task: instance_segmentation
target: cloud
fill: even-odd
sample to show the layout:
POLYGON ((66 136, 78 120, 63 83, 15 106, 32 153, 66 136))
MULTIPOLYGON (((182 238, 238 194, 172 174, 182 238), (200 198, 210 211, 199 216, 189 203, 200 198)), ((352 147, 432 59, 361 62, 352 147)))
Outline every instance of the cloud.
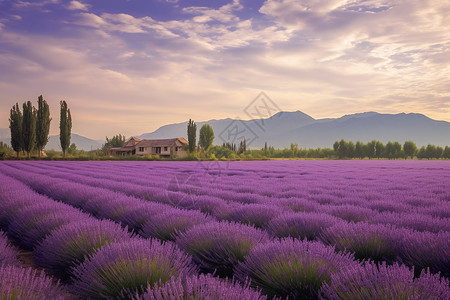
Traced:
POLYGON ((303 110, 315 117, 332 117, 354 112, 377 110, 383 112, 413 111, 448 120, 450 97, 450 22, 448 5, 429 0, 310 1, 266 0, 257 13, 246 14, 244 2, 232 1, 216 9, 205 7, 184 7, 181 11, 183 18, 159 20, 157 15, 139 16, 130 13, 97 13, 75 10, 65 21, 72 34, 61 37, 8 32, 5 28, 0 31, 0 80, 2 92, 11 99, 32 97, 43 92, 57 103, 62 98, 68 98, 77 117, 75 132, 98 138, 117 133, 118 128, 127 135, 150 131, 167 123, 185 121, 186 116, 199 120, 237 116, 262 89, 284 110, 303 110))
POLYGON ((68 6, 68 9, 71 10, 79 10, 88 11, 88 5, 83 3, 79 1, 71 1, 68 6))

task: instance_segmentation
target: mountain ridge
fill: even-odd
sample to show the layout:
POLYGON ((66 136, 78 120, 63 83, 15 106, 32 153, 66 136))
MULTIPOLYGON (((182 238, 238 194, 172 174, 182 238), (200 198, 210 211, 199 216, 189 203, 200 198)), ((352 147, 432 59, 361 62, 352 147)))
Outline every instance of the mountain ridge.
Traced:
MULTIPOLYGON (((212 126, 215 134, 214 145, 220 145, 224 142, 238 143, 245 138, 249 148, 262 148, 265 143, 276 148, 282 148, 289 147, 291 143, 296 143, 303 148, 332 147, 333 142, 341 139, 366 142, 374 139, 382 142, 395 141, 402 143, 407 140, 412 140, 420 147, 428 144, 432 144, 441 146, 450 145, 450 122, 432 119, 423 114, 415 113, 384 114, 372 111, 345 115, 338 118, 331 118, 315 119, 299 110, 294 111, 279 112, 267 118, 261 119, 245 120, 228 118, 222 119, 212 119, 207 121, 197 122, 197 131, 206 123, 212 126)), ((178 137, 183 137, 187 139, 187 122, 176 123, 163 125, 153 132, 144 133, 134 136, 143 139, 158 139, 178 137)), ((88 150, 100 148, 105 141, 91 139, 77 134, 72 134, 72 142, 76 144, 78 149, 88 150)), ((59 149, 59 135, 49 136, 49 142, 46 149, 59 149)), ((0 140, 9 144, 10 140, 4 137, 6 129, 0 129, 0 140)))

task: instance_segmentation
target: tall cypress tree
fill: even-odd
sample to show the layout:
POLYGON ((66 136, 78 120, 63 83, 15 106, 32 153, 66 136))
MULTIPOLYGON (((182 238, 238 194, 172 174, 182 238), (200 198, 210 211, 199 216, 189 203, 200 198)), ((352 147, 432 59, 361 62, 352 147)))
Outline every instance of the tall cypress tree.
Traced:
POLYGON ((189 147, 189 152, 193 152, 195 151, 196 139, 196 134, 197 126, 193 120, 189 119, 187 130, 189 147))
POLYGON ((37 120, 36 125, 36 146, 38 150, 39 159, 43 150, 48 142, 48 138, 51 119, 50 116, 49 106, 42 96, 40 96, 38 98, 37 120))
POLYGON ((10 111, 10 116, 9 123, 10 121, 11 139, 11 145, 13 149, 17 154, 17 158, 19 158, 19 154, 23 149, 23 145, 22 124, 23 118, 22 114, 18 105, 18 103, 16 103, 12 108, 10 111))
POLYGON ((27 152, 28 159, 31 157, 31 152, 35 149, 36 143, 36 109, 32 105, 31 101, 27 101, 27 102, 23 104, 23 115, 22 128, 24 150, 27 152))
POLYGON ((66 155, 66 152, 70 145, 71 134, 72 122, 71 118, 70 109, 68 109, 67 104, 65 101, 60 101, 61 108, 60 111, 60 140, 61 148, 63 152, 63 157, 67 156, 66 155))

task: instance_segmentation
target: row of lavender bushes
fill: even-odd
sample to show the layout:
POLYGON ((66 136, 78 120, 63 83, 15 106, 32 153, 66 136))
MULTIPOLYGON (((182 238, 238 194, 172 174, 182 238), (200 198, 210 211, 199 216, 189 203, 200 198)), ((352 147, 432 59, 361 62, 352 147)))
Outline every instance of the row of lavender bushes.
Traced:
MULTIPOLYGON (((391 213, 383 213, 388 216, 386 225, 365 223, 366 219, 361 217, 370 214, 363 207, 349 206, 332 207, 332 212, 342 218, 335 217, 331 214, 311 212, 307 213, 289 211, 273 204, 247 204, 226 210, 223 206, 207 211, 218 219, 240 222, 262 228, 278 237, 293 237, 302 239, 319 240, 340 250, 349 250, 355 253, 356 258, 390 262, 399 261, 416 268, 416 274, 429 267, 435 273, 440 272, 448 278, 450 271, 450 249, 449 245, 450 235, 448 219, 434 218, 417 214, 407 218, 399 218, 397 222, 408 223, 424 231, 393 227, 388 222, 396 224, 391 213), (354 220, 361 221, 355 224, 354 220)), ((52 197, 66 200, 71 204, 82 208, 99 217, 108 218, 126 224, 145 237, 154 237, 164 240, 174 240, 174 234, 182 232, 197 224, 213 219, 197 211, 189 212, 163 204, 145 201, 115 192, 49 177, 41 176, 39 180, 32 178, 30 182, 36 189, 52 197), (90 199, 89 203, 79 203, 84 199, 90 199), (151 220, 143 228, 143 220, 151 220), (109 205, 104 208, 103 203, 109 200, 109 205)), ((212 204, 204 196, 191 203, 197 208, 212 204)), ((22 172, 22 180, 28 176, 22 172)), ((11 169, 12 174, 18 170, 11 169)), ((291 206, 294 200, 290 199, 291 206)))
MULTIPOLYGON (((0 175, 2 181, 8 188, 1 189, 1 226, 7 229, 8 235, 25 249, 32 250, 34 261, 52 274, 70 285, 72 292, 82 298, 118 298, 171 299, 175 298, 204 296, 208 299, 265 299, 259 292, 249 288, 248 284, 242 285, 234 281, 221 280, 210 275, 198 277, 197 266, 193 264, 191 256, 182 251, 173 242, 162 242, 156 239, 147 240, 133 236, 118 224, 107 220, 98 220, 68 205, 60 203, 32 191, 21 183, 4 175, 0 175)), ((1 279, 7 284, 0 292, 11 297, 5 299, 18 299, 28 291, 25 285, 14 286, 12 291, 10 282, 4 276, 16 280, 22 276, 26 281, 32 275, 35 290, 39 289, 40 295, 36 292, 23 299, 63 298, 61 286, 50 286, 51 280, 45 275, 38 277, 31 268, 29 273, 12 276, 10 272, 20 274, 7 268, 1 279), (23 293, 17 295, 11 293, 23 293)), ((10 248, 5 244, 5 259, 13 261, 10 248)))
MULTIPOLYGON (((317 296, 323 283, 330 282, 333 272, 343 271, 345 266, 353 266, 352 270, 372 270, 369 266, 374 266, 372 262, 366 262, 362 265, 354 261, 353 257, 347 253, 335 253, 334 247, 327 247, 322 244, 312 242, 301 242, 306 245, 302 251, 294 251, 283 258, 284 248, 288 248, 289 240, 283 240, 281 244, 272 241, 267 232, 256 228, 239 224, 224 222, 212 222, 205 216, 203 223, 188 230, 167 235, 168 239, 175 239, 179 246, 191 254, 199 267, 206 272, 214 271, 223 276, 234 274, 245 282, 248 275, 257 287, 262 288, 268 294, 295 297, 308 296, 317 296), (262 273, 257 271, 253 275, 251 269, 256 269, 261 262, 252 266, 252 250, 259 245, 263 245, 268 249, 274 249, 275 255, 267 260, 268 269, 264 270, 270 275, 262 279, 258 278, 262 273), (282 278, 293 272, 293 278, 297 278, 299 270, 304 277, 296 283, 304 288, 300 289, 294 282, 292 286, 284 287, 282 283, 289 278, 282 278), (341 268, 331 262, 342 261, 341 268), (301 260, 295 256, 304 258, 310 256, 309 260, 301 260), (318 273, 323 274, 319 278, 313 279, 318 273), (317 272, 318 266, 325 269, 317 272), (281 263, 276 261, 281 256, 281 263)), ((419 295, 430 292, 423 286, 438 286, 436 296, 448 295, 448 289, 442 288, 449 284, 443 278, 440 282, 438 275, 432 275, 427 272, 423 272, 419 279, 413 280, 413 272, 407 268, 396 265, 406 275, 402 278, 410 278, 401 284, 411 287, 410 295, 419 295), (428 278, 430 285, 421 285, 417 282, 426 282, 424 278, 428 278)), ((95 198, 92 192, 95 202, 90 197, 92 204, 85 207, 96 207, 99 215, 104 215, 98 204, 92 203, 103 200, 103 205, 108 199, 95 198)), ((125 208, 132 206, 143 208, 147 206, 135 198, 125 208)), ((391 293, 394 286, 385 283, 385 293, 391 293)), ((329 286, 327 291, 321 292, 324 296, 332 298, 329 286)), ((114 217, 126 216, 130 211, 123 211, 114 217)), ((144 222, 139 225, 141 229, 148 225, 144 222)), ((72 196, 72 201, 80 201, 76 196, 72 196)), ((110 212, 117 212, 117 209, 105 209, 110 212)), ((55 187, 47 186, 48 191, 55 187)), ((162 224, 166 218, 160 218, 162 224)), ((380 287, 374 284, 374 290, 380 287)), ((385 268, 395 269, 395 266, 385 268)), ((296 249, 302 249, 297 245, 296 249)), ((133 212, 142 211, 138 209, 133 212)), ((294 243, 299 241, 293 240, 294 243)))

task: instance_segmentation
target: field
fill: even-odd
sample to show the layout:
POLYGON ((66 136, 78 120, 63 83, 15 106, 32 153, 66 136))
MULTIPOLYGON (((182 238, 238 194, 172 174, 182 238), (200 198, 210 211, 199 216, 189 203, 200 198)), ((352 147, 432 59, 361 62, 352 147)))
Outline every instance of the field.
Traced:
POLYGON ((0 236, 0 299, 15 299, 20 295, 25 299, 102 299, 106 298, 141 299, 328 299, 450 299, 450 163, 445 161, 375 161, 284 161, 236 162, 0 162, 0 229, 5 233, 0 236), (19 253, 30 253, 32 267, 24 268, 24 261, 17 259, 19 253))

